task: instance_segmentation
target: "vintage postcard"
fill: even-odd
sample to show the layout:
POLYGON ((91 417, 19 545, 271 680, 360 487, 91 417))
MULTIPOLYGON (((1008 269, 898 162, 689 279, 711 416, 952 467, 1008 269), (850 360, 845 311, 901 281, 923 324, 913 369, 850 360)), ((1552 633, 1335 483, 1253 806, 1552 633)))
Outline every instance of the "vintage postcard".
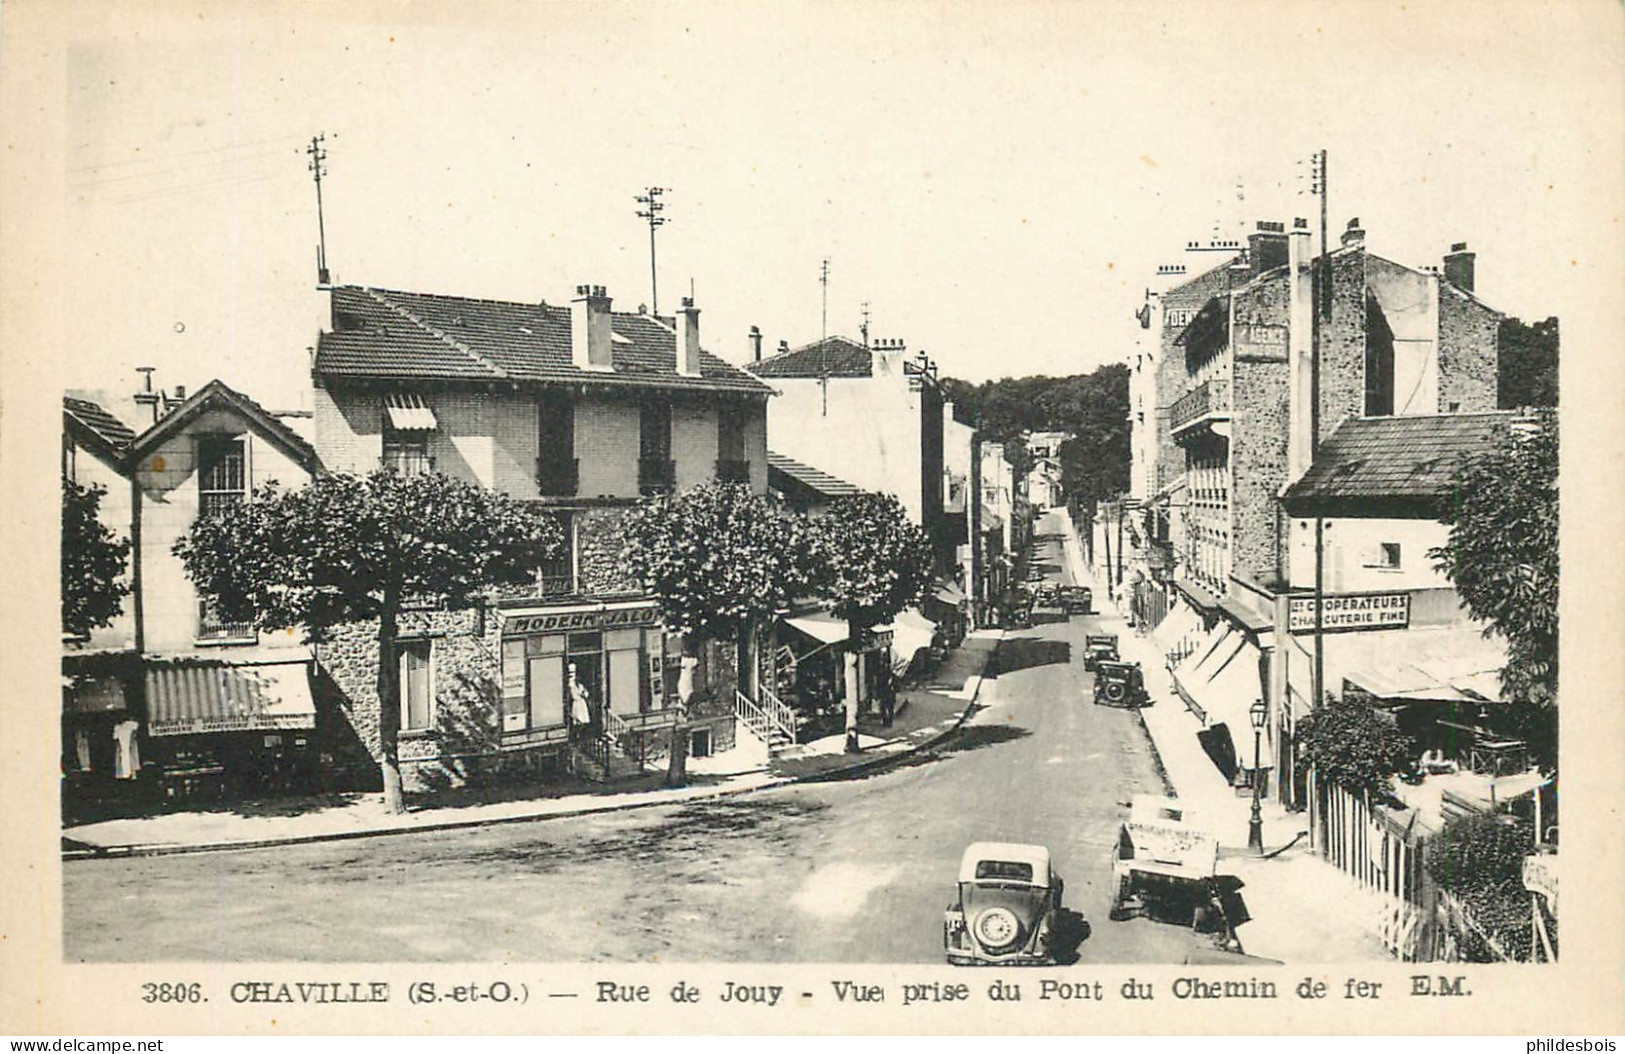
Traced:
POLYGON ((218 4, 15 1, 0 8, 3 433, 7 518, 3 1018, 8 1035, 719 1033, 1618 1033, 1623 1031, 1618 437, 1625 19, 1613 4, 672 3, 218 4))

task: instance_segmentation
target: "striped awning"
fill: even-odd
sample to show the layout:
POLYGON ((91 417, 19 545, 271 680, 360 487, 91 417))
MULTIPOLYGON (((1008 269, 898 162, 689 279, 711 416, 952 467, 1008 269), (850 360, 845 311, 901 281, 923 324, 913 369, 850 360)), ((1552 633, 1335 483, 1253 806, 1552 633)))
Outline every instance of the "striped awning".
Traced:
POLYGON ((410 393, 393 393, 386 396, 386 407, 391 429, 398 431, 432 431, 438 429, 438 422, 433 412, 427 405, 421 395, 410 393))
POLYGON ((145 677, 149 735, 156 736, 218 732, 305 729, 315 728, 315 712, 308 681, 308 662, 257 665, 149 665, 145 677))

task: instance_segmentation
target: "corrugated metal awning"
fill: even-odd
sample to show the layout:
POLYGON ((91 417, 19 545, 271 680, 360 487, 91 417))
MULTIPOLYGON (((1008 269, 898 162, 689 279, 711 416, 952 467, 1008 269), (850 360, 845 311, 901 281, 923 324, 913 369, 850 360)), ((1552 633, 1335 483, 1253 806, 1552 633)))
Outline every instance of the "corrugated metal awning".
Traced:
POLYGON ((393 393, 386 396, 386 407, 391 429, 398 431, 435 431, 438 427, 438 422, 432 410, 427 405, 421 395, 410 393, 393 393))
POLYGON ((315 711, 309 688, 307 662, 260 665, 176 665, 148 666, 145 677, 148 712, 148 734, 158 736, 214 732, 304 729, 315 728, 315 711))

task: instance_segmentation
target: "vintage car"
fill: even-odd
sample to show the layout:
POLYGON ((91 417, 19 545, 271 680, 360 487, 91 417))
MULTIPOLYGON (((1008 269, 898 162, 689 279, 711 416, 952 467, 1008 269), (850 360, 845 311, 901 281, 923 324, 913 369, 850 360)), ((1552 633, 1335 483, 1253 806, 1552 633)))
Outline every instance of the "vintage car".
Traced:
POLYGON ((1093 614, 1092 591, 1089 587, 1073 585, 1060 587, 1059 602, 1067 615, 1082 614, 1086 615, 1093 614))
POLYGON ((1054 606, 1061 603, 1061 592, 1064 588, 1053 582, 1045 581, 1037 584, 1034 588, 1033 592, 1035 603, 1041 606, 1054 606))
POLYGON ((1117 886, 1110 917, 1115 922, 1146 913, 1175 918, 1189 918, 1193 928, 1224 915, 1216 874, 1218 839, 1196 824, 1178 799, 1139 794, 1131 800, 1129 818, 1120 826, 1111 864, 1117 886))
POLYGON ((1084 668, 1093 672, 1100 661, 1115 661, 1119 660, 1118 639, 1115 634, 1096 634, 1092 633, 1085 636, 1084 651, 1084 668))
POLYGON ((1054 965, 1064 886, 1062 879, 1053 872, 1049 850, 1039 845, 981 842, 966 847, 960 864, 956 897, 944 914, 944 943, 947 962, 957 965, 1054 965))
POLYGON ((1094 669, 1093 700, 1095 704, 1126 708, 1136 708, 1150 705, 1150 699, 1144 685, 1143 672, 1139 664, 1102 659, 1095 662, 1094 669))

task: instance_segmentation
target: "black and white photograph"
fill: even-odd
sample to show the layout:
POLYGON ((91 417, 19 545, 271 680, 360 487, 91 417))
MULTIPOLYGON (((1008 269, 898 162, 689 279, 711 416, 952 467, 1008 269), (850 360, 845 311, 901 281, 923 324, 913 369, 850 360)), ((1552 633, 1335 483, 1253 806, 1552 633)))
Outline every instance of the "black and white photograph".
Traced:
POLYGON ((91 1032, 90 983, 129 1029, 166 1031, 984 1031, 1019 1001, 1032 1031, 1616 1032, 1622 1029, 1618 509, 1624 15, 1612 3, 609 3, 7 3, 0 7, 6 245, 3 458, 13 510, 6 714, 14 887, 31 907, 5 966, 57 994, 9 1009, 4 1033, 91 1032))

